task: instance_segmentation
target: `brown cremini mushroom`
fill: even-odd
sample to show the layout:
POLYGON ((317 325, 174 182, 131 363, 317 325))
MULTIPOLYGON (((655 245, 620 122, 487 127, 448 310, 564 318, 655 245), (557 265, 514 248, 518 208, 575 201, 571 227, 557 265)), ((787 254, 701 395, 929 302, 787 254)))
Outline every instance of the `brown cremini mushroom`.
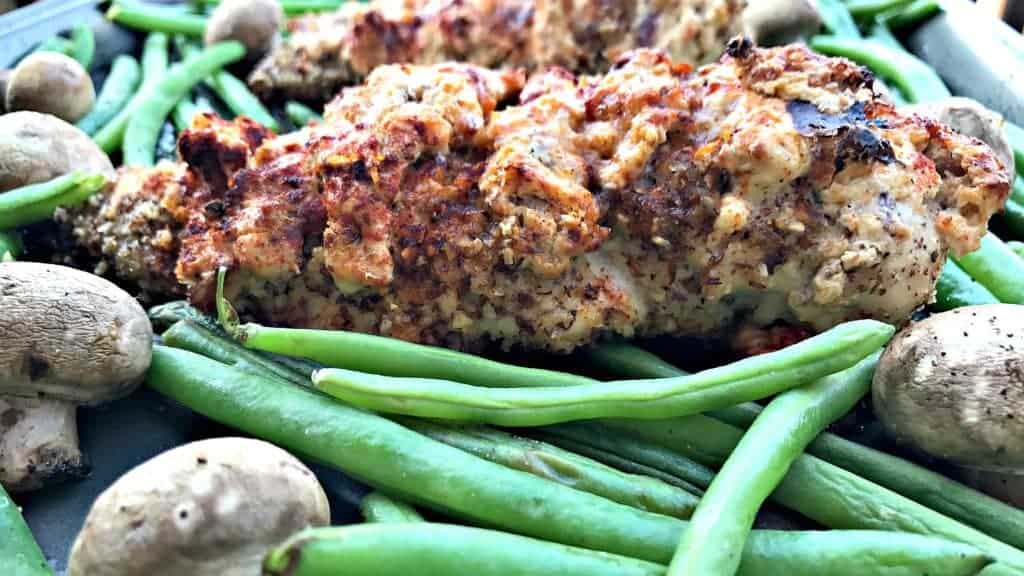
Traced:
POLYGON ((313 473, 292 455, 270 443, 246 438, 218 438, 186 444, 157 456, 126 473, 96 499, 72 548, 68 564, 68 576, 249 576, 258 574, 266 550, 303 528, 328 524, 329 506, 325 493, 313 473))
POLYGON ((3 401, 0 417, 0 482, 11 491, 26 491, 81 472, 86 463, 78 449, 74 409, 79 405, 96 405, 127 395, 140 383, 151 360, 152 329, 144 310, 131 296, 107 280, 70 268, 47 264, 23 262, 0 262, 0 396, 3 401))
POLYGON ((87 71, 78 62, 66 55, 54 52, 43 51, 34 53, 26 57, 14 68, 9 77, 5 92, 5 108, 10 111, 27 110, 50 114, 69 122, 77 122, 90 111, 94 103, 96 94, 92 81, 87 71))
POLYGON ((89 136, 74 126, 51 115, 22 111, 0 115, 0 193, 19 187, 56 178, 75 170, 103 173, 113 180, 115 171, 108 156, 97 146, 89 136))
POLYGON ((248 60, 254 60, 264 55, 273 47, 283 20, 283 10, 278 0, 223 0, 214 11, 209 18, 204 40, 207 45, 228 40, 237 40, 245 46, 248 60))
POLYGON ((1024 358, 1019 342, 1024 333, 1024 305, 993 304, 961 308, 934 315, 903 330, 891 341, 881 358, 873 380, 873 401, 875 413, 891 435, 929 454, 966 467, 1008 473, 1024 472, 1024 370, 1024 358))

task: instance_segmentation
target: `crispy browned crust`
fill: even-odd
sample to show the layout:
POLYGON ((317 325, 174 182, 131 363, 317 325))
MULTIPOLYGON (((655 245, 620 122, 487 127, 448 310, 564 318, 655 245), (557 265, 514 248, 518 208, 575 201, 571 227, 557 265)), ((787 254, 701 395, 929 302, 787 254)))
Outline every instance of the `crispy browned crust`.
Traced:
POLYGON ((296 18, 289 22, 290 36, 260 64, 249 80, 252 87, 265 96, 275 94, 321 102, 333 97, 341 86, 359 83, 377 66, 396 63, 433 64, 448 61, 461 61, 492 68, 538 68, 555 65, 577 72, 602 73, 623 53, 642 46, 667 51, 676 62, 704 63, 718 57, 727 39, 740 31, 740 16, 747 0, 377 0, 367 3, 347 3, 335 13, 296 18))
MULTIPOLYGON (((872 92, 872 76, 846 60, 825 58, 799 46, 760 50, 737 38, 719 63, 693 71, 657 51, 639 50, 618 60, 607 75, 581 78, 556 68, 529 78, 458 64, 377 68, 362 86, 347 89, 327 107, 324 124, 275 138, 241 119, 231 123, 205 116, 178 145, 185 164, 124 178, 110 204, 122 203, 141 177, 140 198, 165 189, 181 245, 174 272, 195 304, 210 309, 215 270, 229 266, 228 294, 245 316, 282 325, 348 329, 470 349, 488 341, 566 352, 605 333, 723 335, 741 322, 764 326, 781 321, 819 331, 847 319, 870 317, 900 324, 929 299, 948 250, 962 253, 977 247, 990 215, 1000 208, 1009 191, 1008 175, 988 147, 923 117, 902 115, 872 92)), ((120 217, 100 206, 100 220, 120 217)), ((164 266, 153 273, 166 280, 164 266)))

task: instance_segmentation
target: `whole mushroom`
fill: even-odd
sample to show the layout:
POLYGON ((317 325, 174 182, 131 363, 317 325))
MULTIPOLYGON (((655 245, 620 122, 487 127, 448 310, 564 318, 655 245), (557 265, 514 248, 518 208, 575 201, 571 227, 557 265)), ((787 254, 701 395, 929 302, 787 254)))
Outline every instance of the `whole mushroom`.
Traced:
POLYGON ((79 450, 75 419, 76 406, 101 404, 128 394, 140 383, 151 360, 152 330, 144 310, 130 295, 106 280, 68 267, 28 262, 0 262, 0 383, 0 483, 12 492, 25 491, 83 472, 87 462, 79 450))
POLYGON ((69 122, 77 122, 90 111, 94 103, 96 94, 92 81, 87 71, 78 62, 66 55, 54 52, 43 51, 31 54, 18 63, 9 76, 5 92, 5 106, 8 111, 28 110, 50 114, 69 122))
POLYGON ((1024 305, 993 304, 961 308, 934 315, 903 330, 892 340, 880 359, 873 381, 873 404, 876 415, 892 436, 928 454, 967 468, 1019 477, 1024 471, 1024 346, 1024 305))
POLYGON ((246 47, 247 59, 254 60, 264 55, 273 47, 284 18, 282 8, 278 0, 224 0, 216 7, 209 19, 204 39, 207 45, 228 40, 237 40, 246 47))
POLYGON ((313 473, 292 455, 269 443, 246 438, 218 438, 190 443, 157 456, 126 473, 98 497, 72 547, 68 564, 68 576, 249 576, 259 574, 263 557, 267 550, 303 528, 328 524, 329 506, 325 493, 313 473))
POLYGON ((0 193, 22 186, 52 179, 76 170, 102 173, 113 179, 116 173, 109 158, 89 136, 74 126, 54 116, 30 111, 22 111, 0 115, 0 193))

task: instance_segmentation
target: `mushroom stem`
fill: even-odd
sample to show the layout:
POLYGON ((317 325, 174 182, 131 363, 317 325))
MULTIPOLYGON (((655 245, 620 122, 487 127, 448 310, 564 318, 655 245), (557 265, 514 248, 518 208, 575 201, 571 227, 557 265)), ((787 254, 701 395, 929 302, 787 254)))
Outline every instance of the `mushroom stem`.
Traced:
POLYGON ((82 477, 89 472, 88 461, 79 448, 76 421, 76 407, 74 403, 48 398, 26 398, 11 396, 0 396, 0 483, 11 492, 25 492, 68 479, 82 477))

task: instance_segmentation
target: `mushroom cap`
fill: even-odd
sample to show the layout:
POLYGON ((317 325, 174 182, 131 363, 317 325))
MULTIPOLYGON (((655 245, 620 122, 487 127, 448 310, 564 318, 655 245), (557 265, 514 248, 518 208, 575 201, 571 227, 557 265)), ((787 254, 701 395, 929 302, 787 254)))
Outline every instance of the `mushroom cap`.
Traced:
POLYGON ((872 391, 874 411, 891 435, 931 455, 971 467, 1007 471, 1024 469, 1024 368, 1024 357, 1021 353, 1020 339, 1024 332, 1024 305, 993 304, 961 308, 934 315, 903 330, 892 340, 881 357, 874 376, 872 391))
POLYGON ((0 266, 0 381, 0 394, 31 397, 44 395, 83 404, 97 404, 125 395, 140 383, 151 360, 153 332, 147 316, 140 304, 125 291, 103 278, 64 266, 27 262, 2 262, 0 266))
POLYGON ((268 442, 243 438, 218 438, 189 443, 159 455, 124 474, 95 501, 69 555, 68 576, 251 576, 259 573, 265 551, 300 529, 328 524, 329 506, 325 493, 312 472, 292 455, 268 442))
POLYGON ((22 186, 53 179, 78 169, 106 174, 112 180, 116 172, 109 158, 88 135, 74 126, 54 116, 30 111, 22 111, 0 115, 0 193, 22 186))
POLYGON ((22 60, 14 69, 7 84, 5 101, 6 109, 11 111, 28 110, 51 114, 70 122, 77 122, 90 111, 95 101, 95 90, 90 76, 80 63, 63 54, 48 51, 33 53, 22 60))
POLYGON ((250 59, 260 57, 271 49, 276 39, 284 17, 279 0, 223 0, 215 9, 209 19, 204 39, 205 44, 209 45, 226 40, 235 40, 240 42, 246 47, 247 55, 250 59))

